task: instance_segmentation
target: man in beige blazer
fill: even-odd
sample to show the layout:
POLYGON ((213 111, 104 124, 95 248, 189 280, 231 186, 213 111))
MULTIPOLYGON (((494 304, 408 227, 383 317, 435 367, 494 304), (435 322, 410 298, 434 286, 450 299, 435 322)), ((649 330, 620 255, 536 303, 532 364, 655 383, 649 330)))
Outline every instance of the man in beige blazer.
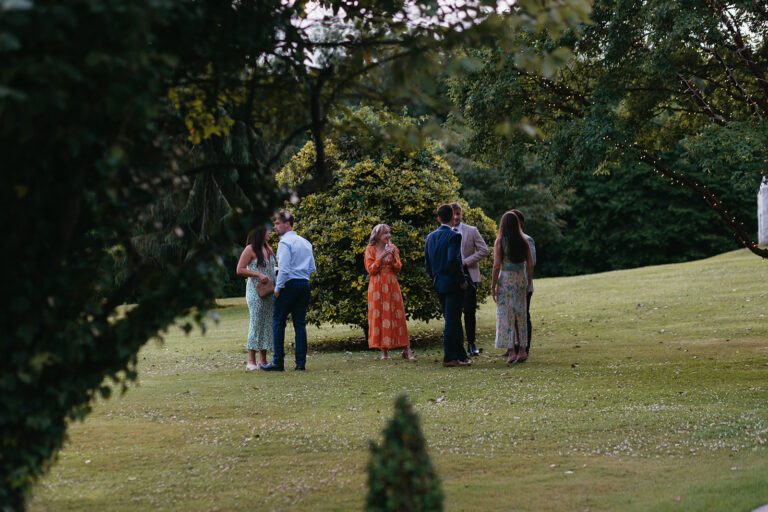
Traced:
POLYGON ((465 289, 463 301, 464 325, 468 346, 467 353, 472 356, 478 356, 479 352, 476 346, 476 330, 477 286, 481 279, 481 275, 479 267, 479 261, 488 256, 489 252, 486 244, 476 227, 467 225, 462 222, 462 207, 457 203, 452 203, 453 215, 453 230, 461 234, 461 257, 465 277, 469 286, 465 289))

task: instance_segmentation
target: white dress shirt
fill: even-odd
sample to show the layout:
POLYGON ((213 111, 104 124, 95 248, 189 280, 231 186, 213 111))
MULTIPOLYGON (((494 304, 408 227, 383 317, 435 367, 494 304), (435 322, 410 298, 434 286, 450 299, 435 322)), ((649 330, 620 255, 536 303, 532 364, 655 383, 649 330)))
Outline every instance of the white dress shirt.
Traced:
POLYGON ((277 280, 275 284, 275 290, 278 292, 284 288, 287 281, 294 279, 302 279, 309 280, 310 276, 316 270, 311 243, 291 230, 282 235, 279 242, 277 254, 278 268, 279 270, 277 280))
MULTIPOLYGON (((536 251, 534 239, 528 235, 523 232, 523 235, 527 242, 529 246, 531 252, 532 262, 535 269, 536 261, 536 251)), ((530 292, 533 292, 533 280, 531 280, 531 285, 529 289, 530 292)))

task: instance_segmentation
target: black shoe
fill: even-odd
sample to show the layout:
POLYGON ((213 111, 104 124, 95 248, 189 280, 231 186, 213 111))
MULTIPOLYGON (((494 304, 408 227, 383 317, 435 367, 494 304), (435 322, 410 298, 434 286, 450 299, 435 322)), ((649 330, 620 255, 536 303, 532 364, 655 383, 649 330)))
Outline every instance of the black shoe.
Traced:
POLYGON ((265 371, 284 371, 284 367, 281 365, 277 365, 273 362, 267 364, 260 367, 260 370, 265 371))
POLYGON ((306 369, 304 365, 299 365, 297 364, 294 369, 296 371, 305 371, 306 369))
POLYGON ((479 356, 480 353, 474 343, 468 343, 468 354, 473 357, 479 356))

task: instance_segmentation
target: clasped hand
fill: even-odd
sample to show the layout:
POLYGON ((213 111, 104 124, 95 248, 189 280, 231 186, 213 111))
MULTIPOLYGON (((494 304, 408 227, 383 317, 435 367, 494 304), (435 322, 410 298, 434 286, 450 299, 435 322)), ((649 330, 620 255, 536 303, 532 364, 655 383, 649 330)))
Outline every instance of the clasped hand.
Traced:
POLYGON ((390 246, 391 247, 386 247, 383 251, 378 254, 378 258, 383 262, 390 261, 392 256, 394 253, 394 248, 390 246))

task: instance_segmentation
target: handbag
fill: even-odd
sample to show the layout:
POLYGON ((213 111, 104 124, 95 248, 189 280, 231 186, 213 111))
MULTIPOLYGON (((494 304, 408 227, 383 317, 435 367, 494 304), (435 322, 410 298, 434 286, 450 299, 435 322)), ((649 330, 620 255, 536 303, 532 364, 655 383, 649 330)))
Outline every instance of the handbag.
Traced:
POLYGON ((256 290, 258 294, 262 299, 274 293, 275 287, 273 282, 268 278, 267 281, 263 283, 260 279, 256 283, 256 290))

